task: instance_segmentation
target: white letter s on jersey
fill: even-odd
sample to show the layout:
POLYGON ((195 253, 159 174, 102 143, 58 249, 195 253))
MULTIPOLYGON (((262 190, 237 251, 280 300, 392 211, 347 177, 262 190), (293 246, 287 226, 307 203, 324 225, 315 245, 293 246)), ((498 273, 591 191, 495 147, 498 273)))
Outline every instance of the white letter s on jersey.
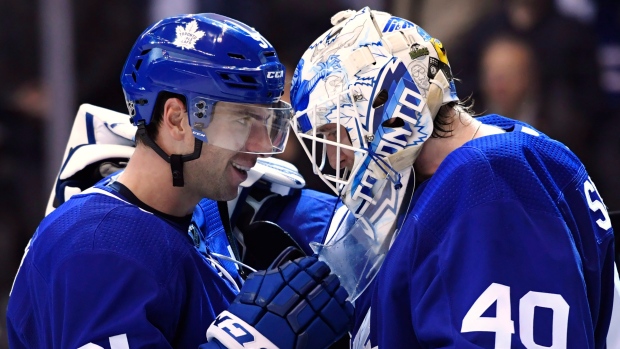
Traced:
POLYGON ((584 183, 583 187, 584 189, 584 194, 588 203, 590 210, 594 212, 599 211, 602 213, 604 219, 597 219, 596 222, 598 226, 605 230, 611 229, 611 222, 606 208, 602 201, 602 199, 596 188, 594 184, 589 177, 584 183), (592 198, 592 193, 596 194, 594 198, 592 198))

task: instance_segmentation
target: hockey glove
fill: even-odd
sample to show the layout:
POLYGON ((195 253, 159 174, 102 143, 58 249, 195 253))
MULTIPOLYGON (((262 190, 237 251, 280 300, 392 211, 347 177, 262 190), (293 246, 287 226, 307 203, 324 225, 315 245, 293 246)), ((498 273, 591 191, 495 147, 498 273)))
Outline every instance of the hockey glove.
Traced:
POLYGON ((329 266, 313 257, 302 257, 265 271, 261 271, 250 274, 235 300, 228 310, 218 315, 207 331, 207 338, 212 345, 215 341, 227 348, 279 348, 283 349, 326 348, 347 333, 351 326, 353 315, 353 305, 347 301, 348 293, 341 287, 337 277, 330 273, 329 266))

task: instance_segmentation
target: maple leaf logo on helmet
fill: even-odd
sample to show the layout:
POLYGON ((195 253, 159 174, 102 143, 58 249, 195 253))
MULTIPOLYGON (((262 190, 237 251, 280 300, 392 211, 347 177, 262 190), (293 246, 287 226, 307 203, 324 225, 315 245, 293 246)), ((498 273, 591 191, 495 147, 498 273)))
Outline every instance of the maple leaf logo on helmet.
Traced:
POLYGON ((196 19, 191 22, 187 23, 185 27, 181 26, 177 26, 176 31, 176 37, 173 43, 174 45, 182 48, 183 49, 195 49, 196 42, 204 36, 206 32, 198 30, 198 25, 196 19))

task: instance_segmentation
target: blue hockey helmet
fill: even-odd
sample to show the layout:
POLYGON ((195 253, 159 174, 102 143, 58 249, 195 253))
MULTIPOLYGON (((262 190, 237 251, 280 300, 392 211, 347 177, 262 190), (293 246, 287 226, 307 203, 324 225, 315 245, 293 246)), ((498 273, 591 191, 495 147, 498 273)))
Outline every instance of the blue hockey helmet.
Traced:
POLYGON ((186 98, 189 121, 195 137, 204 142, 236 151, 244 151, 243 146, 252 128, 258 125, 271 142, 271 147, 258 152, 266 154, 282 152, 286 143, 291 115, 290 105, 280 101, 284 86, 285 69, 271 44, 254 29, 236 20, 218 14, 206 13, 170 17, 153 24, 142 33, 131 50, 122 72, 121 81, 130 115, 134 125, 148 125, 151 121, 156 100, 160 92, 165 91, 182 95, 186 98), (234 130, 221 124, 209 133, 209 125, 217 122, 215 115, 222 115, 228 118, 247 118, 236 123, 234 130), (221 135, 222 128, 236 134, 221 135))

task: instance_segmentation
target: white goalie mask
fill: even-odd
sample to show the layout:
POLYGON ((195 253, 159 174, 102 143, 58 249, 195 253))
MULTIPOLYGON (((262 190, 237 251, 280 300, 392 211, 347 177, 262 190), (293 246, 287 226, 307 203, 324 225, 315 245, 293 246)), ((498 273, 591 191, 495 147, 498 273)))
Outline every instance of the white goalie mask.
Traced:
POLYGON ((412 22, 364 7, 361 11, 342 11, 332 18, 333 27, 317 39, 303 55, 294 74, 291 90, 291 99, 294 110, 293 128, 313 166, 314 171, 342 200, 349 212, 340 216, 340 222, 332 222, 332 229, 325 243, 315 246, 320 258, 324 259, 339 277, 352 298, 361 293, 375 275, 402 220, 410 199, 405 193, 414 162, 423 144, 433 133, 433 120, 441 106, 458 99, 446 53, 441 43, 412 22), (329 166, 326 159, 331 151, 329 166), (352 251, 359 251, 361 258, 352 251))

